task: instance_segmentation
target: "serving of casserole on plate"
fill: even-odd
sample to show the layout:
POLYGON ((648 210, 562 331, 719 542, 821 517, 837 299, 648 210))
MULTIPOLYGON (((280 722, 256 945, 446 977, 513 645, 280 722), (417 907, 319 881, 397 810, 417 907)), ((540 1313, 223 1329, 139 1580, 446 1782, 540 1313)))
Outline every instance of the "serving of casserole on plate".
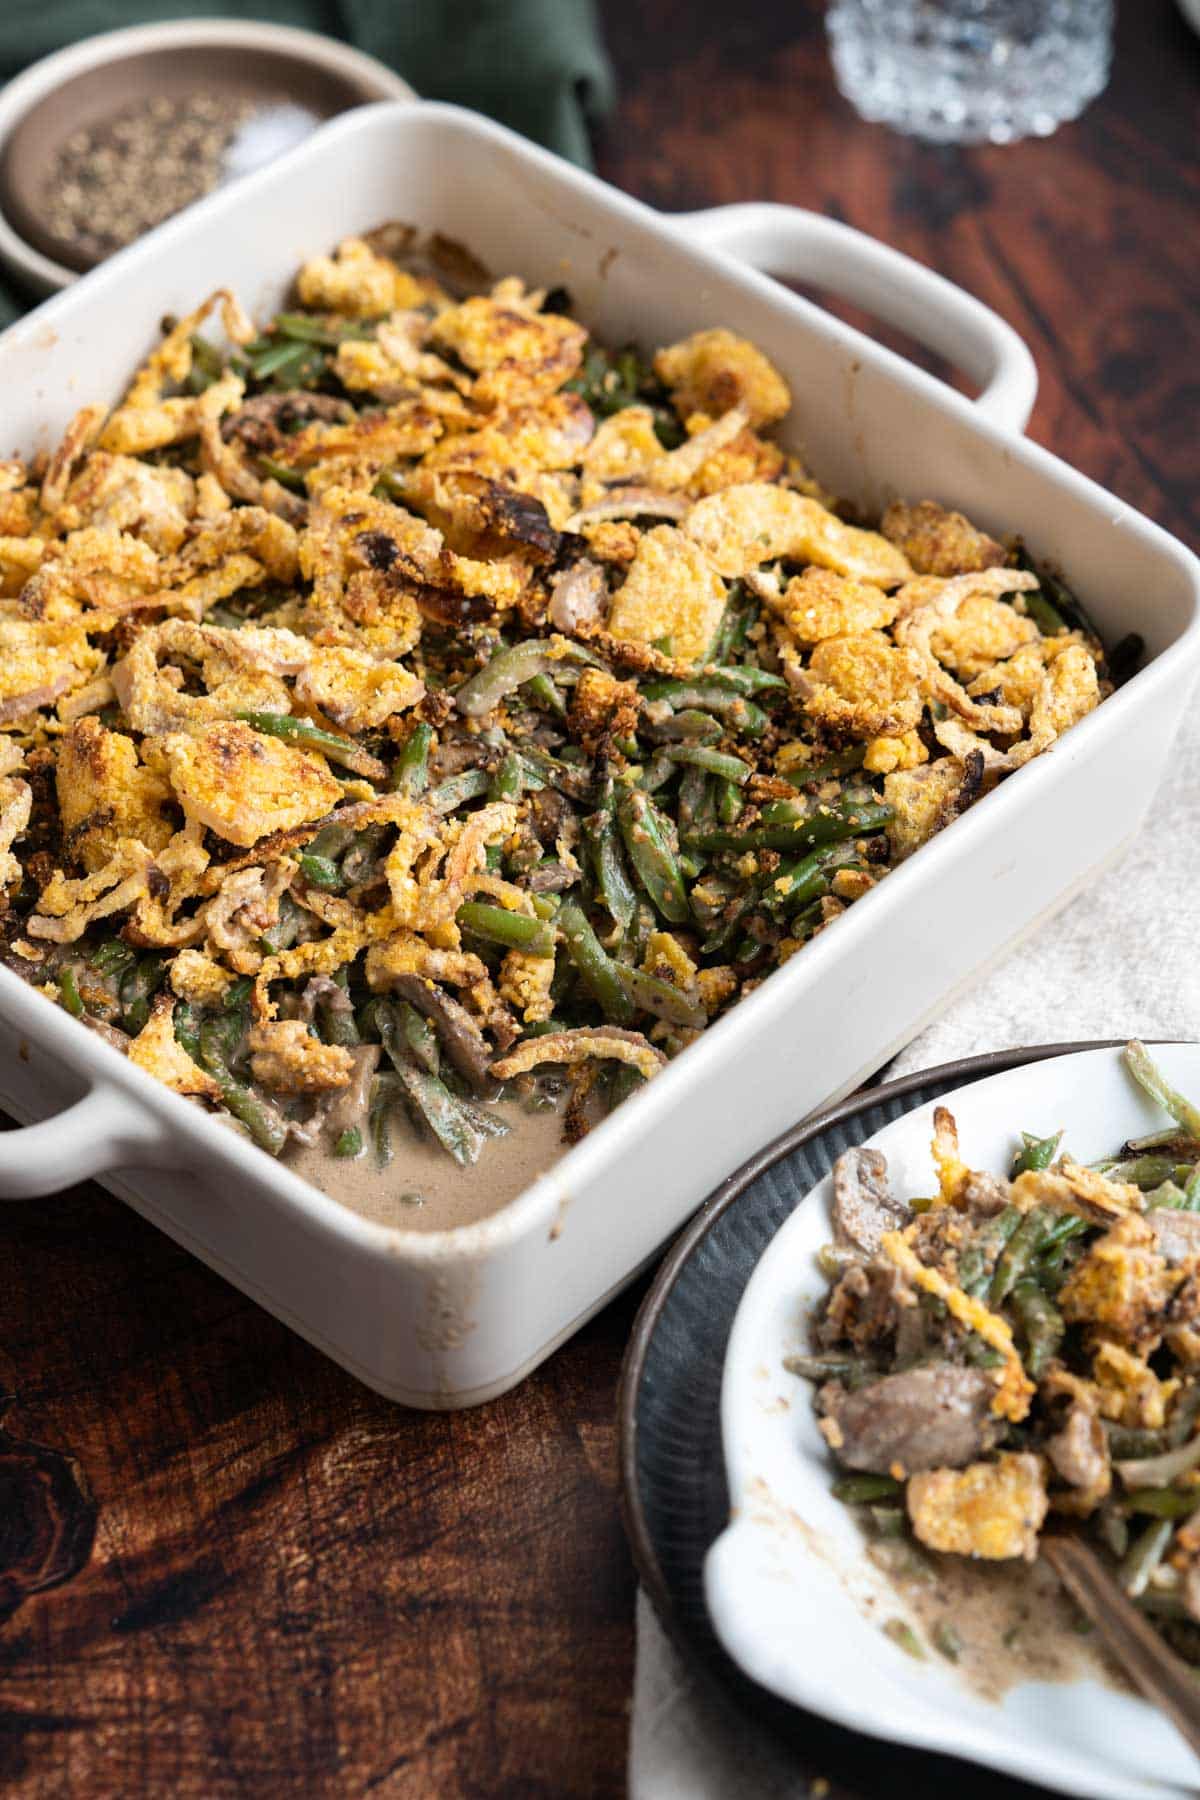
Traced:
POLYGON ((1073 1794, 1165 1797, 1195 1790, 1195 1757, 1164 1715, 1127 1689, 1037 1555, 1039 1534, 1053 1525, 1092 1537, 1123 1588, 1183 1659, 1200 1657, 1193 1517, 1198 1507, 1196 1414, 1197 1112, 1190 1100, 1200 1066, 1197 1045, 1132 1045, 1029 1061, 921 1104, 859 1142, 856 1132, 813 1192, 799 1195, 745 1288, 728 1342, 720 1406, 731 1520, 707 1555, 704 1590, 719 1640, 746 1672, 782 1697, 874 1735, 970 1757, 1073 1794))
MULTIPOLYGON (((362 114, 125 254, 7 335, 0 356, 19 399, 3 500, 6 958, 40 997, 3 978, 8 1028, 90 1085, 45 1162, 13 1144, 0 1184, 27 1192, 75 1173, 153 1161, 235 1174, 241 1210, 148 1175, 120 1189, 385 1392, 446 1405, 505 1387, 630 1274, 706 1189, 757 1142, 879 1061, 973 971, 1115 852, 1147 802, 1194 652, 1194 570, 1184 552, 937 384, 588 178, 453 109, 418 107, 362 114), (1114 695, 1127 643, 1138 636, 1147 666, 1114 695), (171 314, 147 360, 146 324, 171 314), (318 1243, 338 1278, 317 1279, 318 1243)), ((746 251, 823 265, 847 289, 935 279, 845 233, 805 235, 793 214, 737 208, 689 227, 701 239, 740 228, 746 251)), ((991 375, 990 404, 1018 411, 1021 365, 998 323, 947 288, 942 332, 991 375)), ((24 1117, 41 1111, 16 1067, 5 1096, 24 1117)))

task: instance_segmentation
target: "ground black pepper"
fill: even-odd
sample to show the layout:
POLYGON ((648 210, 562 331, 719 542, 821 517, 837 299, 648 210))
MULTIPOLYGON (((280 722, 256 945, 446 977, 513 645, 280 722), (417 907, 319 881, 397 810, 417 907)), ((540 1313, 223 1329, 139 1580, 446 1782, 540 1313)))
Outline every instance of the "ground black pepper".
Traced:
POLYGON ((74 132, 56 153, 42 192, 43 224, 54 237, 90 262, 102 259, 206 195, 232 175, 247 172, 306 136, 319 121, 304 109, 285 102, 268 104, 250 97, 200 90, 179 97, 159 95, 139 100, 97 124, 74 132))

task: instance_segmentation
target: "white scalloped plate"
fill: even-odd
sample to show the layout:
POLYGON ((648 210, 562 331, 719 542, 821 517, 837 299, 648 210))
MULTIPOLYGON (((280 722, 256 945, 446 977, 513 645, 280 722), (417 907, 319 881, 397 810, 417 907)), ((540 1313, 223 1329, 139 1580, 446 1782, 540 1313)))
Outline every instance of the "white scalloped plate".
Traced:
MULTIPOLYGON (((1001 1704, 983 1700, 939 1657, 917 1662, 883 1634, 879 1621, 907 1610, 863 1552, 863 1540, 850 1514, 830 1494, 831 1464, 811 1408, 812 1384, 783 1370, 783 1357, 806 1344, 806 1318, 825 1286, 813 1258, 831 1234, 829 1176, 800 1205, 771 1243, 745 1291, 729 1340, 722 1390, 722 1437, 731 1497, 731 1523, 710 1550, 705 1567, 706 1599, 719 1639, 743 1670, 773 1693, 857 1731, 962 1757, 1092 1800, 1181 1800, 1200 1786, 1200 1766, 1172 1726, 1150 1705, 1088 1679, 1064 1683, 1027 1682, 1010 1689, 1001 1704)), ((965 1157, 976 1167, 1003 1169, 1021 1128, 1044 1134, 1065 1125, 1069 1149, 1082 1160, 1097 1159, 1128 1136, 1146 1133, 1166 1121, 1128 1077, 1116 1050, 1094 1050, 1006 1071, 958 1090, 944 1099, 958 1120, 965 1157)), ((929 1150, 933 1104, 909 1113, 867 1140, 886 1154, 897 1194, 927 1193, 933 1184, 929 1150)), ((1154 1055, 1178 1087, 1200 1096, 1200 1044, 1155 1047, 1154 1055)))

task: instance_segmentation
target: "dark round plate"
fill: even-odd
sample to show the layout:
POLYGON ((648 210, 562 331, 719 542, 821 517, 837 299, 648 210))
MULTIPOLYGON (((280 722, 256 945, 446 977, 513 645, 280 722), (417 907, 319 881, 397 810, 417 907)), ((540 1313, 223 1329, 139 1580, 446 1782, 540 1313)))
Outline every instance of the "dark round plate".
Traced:
POLYGON ((1046 1791, 960 1761, 859 1736, 771 1695, 743 1674, 718 1643, 705 1606, 703 1558, 728 1521, 728 1499, 720 1437, 720 1392, 727 1342, 738 1305, 754 1269, 776 1232, 842 1153, 902 1115, 972 1081, 1035 1061, 1120 1044, 1118 1039, 1039 1046, 959 1060, 868 1090, 799 1124, 760 1152, 719 1187, 670 1251, 641 1307, 623 1367, 619 1405, 624 1520, 639 1574, 665 1631, 702 1683, 707 1701, 725 1711, 735 1733, 750 1734, 800 1794, 816 1776, 833 1782, 838 1796, 873 1796, 892 1791, 960 1799, 966 1780, 973 1800, 1014 1800, 1046 1791))

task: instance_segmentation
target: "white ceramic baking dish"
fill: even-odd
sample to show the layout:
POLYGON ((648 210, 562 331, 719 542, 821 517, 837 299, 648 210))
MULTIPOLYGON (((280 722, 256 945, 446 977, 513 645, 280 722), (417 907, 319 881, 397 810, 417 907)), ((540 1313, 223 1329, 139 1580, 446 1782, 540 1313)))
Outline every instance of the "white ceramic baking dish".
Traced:
POLYGON ((725 1174, 775 1134, 879 1066, 960 988, 1107 864, 1135 831, 1159 778, 1200 654, 1200 565, 1161 530, 1021 436, 1036 383, 1028 351, 996 316, 933 274, 831 221, 777 206, 741 206, 669 220, 472 114, 426 104, 379 106, 334 122, 288 158, 168 223, 0 338, 5 445, 26 451, 53 441, 81 402, 116 395, 166 312, 181 312, 216 283, 233 285, 252 310, 271 311, 300 260, 354 231, 397 217, 462 239, 495 270, 570 287, 578 311, 606 339, 657 345, 716 322, 747 334, 780 365, 795 393, 793 437, 826 483, 872 507, 899 493, 949 501, 995 532, 1020 528, 1036 551, 1068 569, 1110 641, 1136 628, 1148 642, 1147 667, 1049 754, 1021 771, 882 883, 516 1201, 479 1226, 425 1236, 366 1223, 152 1080, 9 973, 0 969, 0 1102, 33 1128, 0 1136, 0 1194, 29 1197, 93 1175, 382 1394, 419 1407, 457 1407, 511 1387, 625 1283, 725 1174), (954 359, 984 390, 974 404, 781 287, 759 269, 808 281, 863 303, 954 359))

